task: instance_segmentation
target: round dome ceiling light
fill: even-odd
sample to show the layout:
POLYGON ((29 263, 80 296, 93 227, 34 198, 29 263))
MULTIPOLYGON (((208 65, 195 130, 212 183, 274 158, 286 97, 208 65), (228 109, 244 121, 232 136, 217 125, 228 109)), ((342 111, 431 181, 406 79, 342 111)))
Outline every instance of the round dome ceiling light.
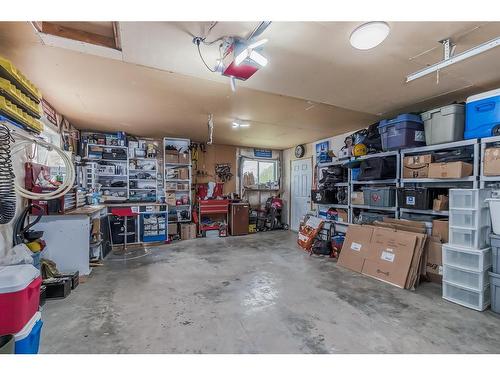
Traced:
POLYGON ((389 25, 386 22, 377 21, 373 22, 369 22, 361 25, 355 29, 352 33, 350 37, 350 42, 353 47, 357 49, 364 50, 372 49, 383 42, 387 37, 390 31, 389 25))

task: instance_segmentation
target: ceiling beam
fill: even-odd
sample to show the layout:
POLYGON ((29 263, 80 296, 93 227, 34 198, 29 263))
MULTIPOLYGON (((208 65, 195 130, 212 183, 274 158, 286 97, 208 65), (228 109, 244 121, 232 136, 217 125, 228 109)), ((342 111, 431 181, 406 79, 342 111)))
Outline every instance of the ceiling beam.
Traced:
POLYGON ((78 41, 110 48, 120 50, 116 43, 116 37, 109 37, 93 33, 72 28, 66 26, 62 26, 52 22, 47 22, 32 22, 36 29, 43 33, 78 41))

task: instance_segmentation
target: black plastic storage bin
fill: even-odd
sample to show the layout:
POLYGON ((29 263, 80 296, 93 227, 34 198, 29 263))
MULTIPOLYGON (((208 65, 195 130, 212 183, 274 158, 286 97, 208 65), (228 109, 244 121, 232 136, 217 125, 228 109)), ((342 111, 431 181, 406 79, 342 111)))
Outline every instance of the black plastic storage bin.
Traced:
POLYGON ((360 164, 360 171, 357 180, 360 181, 381 180, 384 179, 392 179, 396 178, 396 157, 390 157, 392 156, 383 158, 375 157, 362 160, 360 164))
POLYGON ((431 208, 432 201, 430 192, 428 188, 414 187, 405 187, 398 189, 398 203, 399 207, 413 209, 421 209, 423 210, 431 208))
POLYGON ((322 189, 318 190, 311 190, 311 198, 314 203, 321 204, 335 204, 336 202, 336 191, 334 190, 325 190, 322 189))

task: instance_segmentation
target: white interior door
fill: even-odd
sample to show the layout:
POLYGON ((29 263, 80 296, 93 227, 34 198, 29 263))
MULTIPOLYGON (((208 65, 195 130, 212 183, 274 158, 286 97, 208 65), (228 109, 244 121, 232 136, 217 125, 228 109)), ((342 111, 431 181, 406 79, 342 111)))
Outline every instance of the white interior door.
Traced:
POLYGON ((311 204, 312 167, 311 159, 300 159, 292 161, 291 168, 291 217, 290 228, 295 231, 298 231, 301 218, 310 210, 311 204))

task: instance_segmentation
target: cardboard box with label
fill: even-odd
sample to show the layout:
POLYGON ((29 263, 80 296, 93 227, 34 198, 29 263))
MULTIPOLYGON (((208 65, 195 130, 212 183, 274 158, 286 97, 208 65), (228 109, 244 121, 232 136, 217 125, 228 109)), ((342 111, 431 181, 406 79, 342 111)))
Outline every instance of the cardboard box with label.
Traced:
POLYGON ((169 223, 168 226, 168 234, 170 235, 174 235, 178 234, 178 227, 177 223, 169 223))
POLYGON ((186 180, 189 179, 189 169, 187 168, 178 168, 177 171, 177 178, 182 180, 186 180))
POLYGON ((449 241, 449 223, 448 219, 437 219, 432 221, 432 229, 431 236, 440 238, 442 243, 448 243, 449 241))
POLYGON ((179 163, 179 154, 177 150, 165 150, 165 163, 179 163))
POLYGON ((351 203, 357 205, 364 205, 364 196, 363 191, 353 191, 351 194, 351 203))
POLYGON ((492 147, 486 149, 484 153, 483 166, 483 174, 487 176, 496 176, 500 175, 500 147, 492 147))
POLYGON ((433 200, 433 210, 436 211, 447 211, 449 208, 449 200, 448 196, 444 195, 438 195, 438 197, 433 200))
POLYGON ((348 228, 344 242, 339 256, 338 263, 341 266, 356 272, 361 272, 365 259, 369 256, 370 250, 370 245, 374 227, 366 225, 356 225, 352 224, 348 228))
POLYGON ((342 209, 336 209, 337 213, 337 220, 340 222, 348 222, 348 213, 346 210, 342 209))
POLYGON ((185 223, 181 224, 181 240, 185 240, 192 239, 196 238, 196 224, 192 223, 185 223))
POLYGON ((427 279, 432 282, 438 283, 442 282, 443 267, 442 260, 442 244, 439 237, 430 237, 427 243, 427 248, 426 271, 427 279))
POLYGON ((166 193, 165 196, 165 200, 167 204, 167 205, 172 206, 176 206, 176 197, 175 193, 166 193))
POLYGON ((404 157, 403 162, 403 178, 427 178, 428 176, 429 164, 432 163, 432 155, 427 153, 426 155, 422 155, 408 156, 404 157))
POLYGON ((378 227, 374 230, 371 243, 372 249, 370 256, 365 261, 361 273, 400 287, 405 288, 417 242, 417 235, 411 233, 378 227))
POLYGON ((429 164, 429 169, 428 178, 442 178, 444 179, 449 178, 461 178, 471 176, 473 172, 473 166, 472 164, 459 161, 453 162, 433 163, 429 164))

